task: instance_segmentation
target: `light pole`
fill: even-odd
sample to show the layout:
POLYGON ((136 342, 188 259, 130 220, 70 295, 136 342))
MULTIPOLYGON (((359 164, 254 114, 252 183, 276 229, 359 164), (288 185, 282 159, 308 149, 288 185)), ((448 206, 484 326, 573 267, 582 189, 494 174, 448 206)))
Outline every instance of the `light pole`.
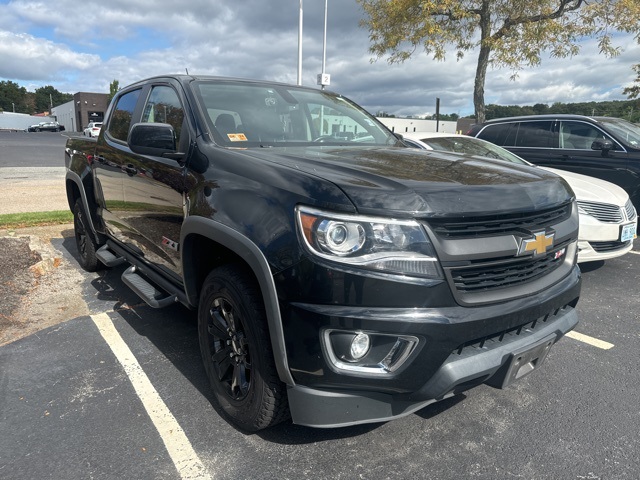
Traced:
POLYGON ((322 71, 317 77, 317 84, 321 85, 321 89, 324 90, 325 86, 330 85, 330 75, 325 71, 326 59, 326 48, 327 26, 327 18, 328 4, 328 0, 325 0, 324 24, 323 47, 322 71))
POLYGON ((15 113, 15 104, 13 101, 12 104, 13 113, 15 113))
POLYGON ((300 0, 299 5, 300 5, 299 10, 299 23, 298 46, 298 64, 297 81, 297 85, 302 85, 302 43, 303 21, 303 0, 300 0))

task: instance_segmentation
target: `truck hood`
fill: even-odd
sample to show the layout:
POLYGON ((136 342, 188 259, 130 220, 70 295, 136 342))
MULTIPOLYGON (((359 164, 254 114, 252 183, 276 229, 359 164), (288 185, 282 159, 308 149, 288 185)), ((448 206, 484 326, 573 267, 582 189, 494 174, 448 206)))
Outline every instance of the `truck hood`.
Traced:
POLYGON ((246 154, 283 165, 332 182, 346 194, 360 213, 406 216, 433 216, 490 214, 540 210, 564 203, 573 198, 573 194, 563 179, 541 169, 524 165, 517 165, 482 157, 454 155, 448 153, 396 147, 383 148, 337 147, 277 148, 246 150, 246 154))

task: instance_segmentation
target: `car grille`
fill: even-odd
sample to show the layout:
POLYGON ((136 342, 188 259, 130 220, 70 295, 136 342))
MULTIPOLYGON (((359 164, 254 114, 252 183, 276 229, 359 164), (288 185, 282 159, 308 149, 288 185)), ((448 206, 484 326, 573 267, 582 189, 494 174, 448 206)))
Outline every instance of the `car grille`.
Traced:
POLYGON ((613 252, 624 248, 628 246, 632 242, 609 241, 611 242, 588 242, 594 250, 599 253, 604 253, 613 252))
POLYGON ((627 219, 631 221, 636 219, 637 215, 637 213, 631 201, 629 199, 625 205, 625 211, 627 219))
POLYGON ((624 220, 623 211, 619 206, 601 203, 582 201, 577 201, 579 208, 591 216, 604 223, 620 223, 624 220))
POLYGON ((567 203, 559 207, 535 212, 528 212, 521 214, 456 218, 432 218, 427 221, 435 234, 446 238, 458 238, 481 237, 516 233, 523 230, 537 230, 560 222, 568 218, 571 214, 571 204, 567 203))
POLYGON ((566 257, 560 252, 566 248, 568 244, 558 245, 551 251, 540 257, 511 257, 497 261, 483 262, 470 266, 450 269, 450 276, 456 289, 462 293, 473 293, 515 286, 529 282, 550 273, 561 265, 566 257))

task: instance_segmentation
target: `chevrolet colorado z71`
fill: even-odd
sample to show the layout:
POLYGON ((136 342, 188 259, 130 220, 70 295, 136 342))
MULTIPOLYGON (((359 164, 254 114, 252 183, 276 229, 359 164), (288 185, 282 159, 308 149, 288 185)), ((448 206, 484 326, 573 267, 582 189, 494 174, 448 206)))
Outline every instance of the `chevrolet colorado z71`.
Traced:
POLYGON ((66 187, 81 264, 87 271, 128 263, 121 279, 153 308, 178 303, 197 310, 200 348, 207 374, 223 411, 237 425, 252 432, 291 417, 294 423, 317 427, 342 426, 393 419, 483 383, 502 388, 538 367, 556 341, 576 326, 581 277, 576 266, 578 214, 573 193, 562 179, 542 170, 484 158, 410 149, 370 115, 344 97, 324 91, 275 83, 185 75, 151 78, 120 90, 112 101, 98 139, 69 138, 66 148, 66 187))

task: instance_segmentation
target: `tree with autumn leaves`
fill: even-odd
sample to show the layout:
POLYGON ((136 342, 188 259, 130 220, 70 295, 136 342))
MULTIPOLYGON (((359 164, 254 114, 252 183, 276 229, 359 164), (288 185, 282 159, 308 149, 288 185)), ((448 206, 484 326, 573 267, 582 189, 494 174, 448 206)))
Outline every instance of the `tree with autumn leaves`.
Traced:
POLYGON ((437 60, 444 60, 452 46, 458 60, 468 52, 477 52, 477 60, 473 98, 477 123, 485 120, 484 94, 487 69, 507 67, 515 73, 523 67, 540 65, 542 52, 549 52, 551 56, 563 58, 578 55, 581 41, 587 38, 596 38, 602 55, 615 56, 620 52, 620 46, 615 45, 613 35, 617 32, 633 33, 640 41, 640 0, 373 0, 357 0, 366 14, 360 25, 369 30, 370 52, 378 59, 384 57, 391 63, 401 63, 418 53, 423 52, 437 60))

